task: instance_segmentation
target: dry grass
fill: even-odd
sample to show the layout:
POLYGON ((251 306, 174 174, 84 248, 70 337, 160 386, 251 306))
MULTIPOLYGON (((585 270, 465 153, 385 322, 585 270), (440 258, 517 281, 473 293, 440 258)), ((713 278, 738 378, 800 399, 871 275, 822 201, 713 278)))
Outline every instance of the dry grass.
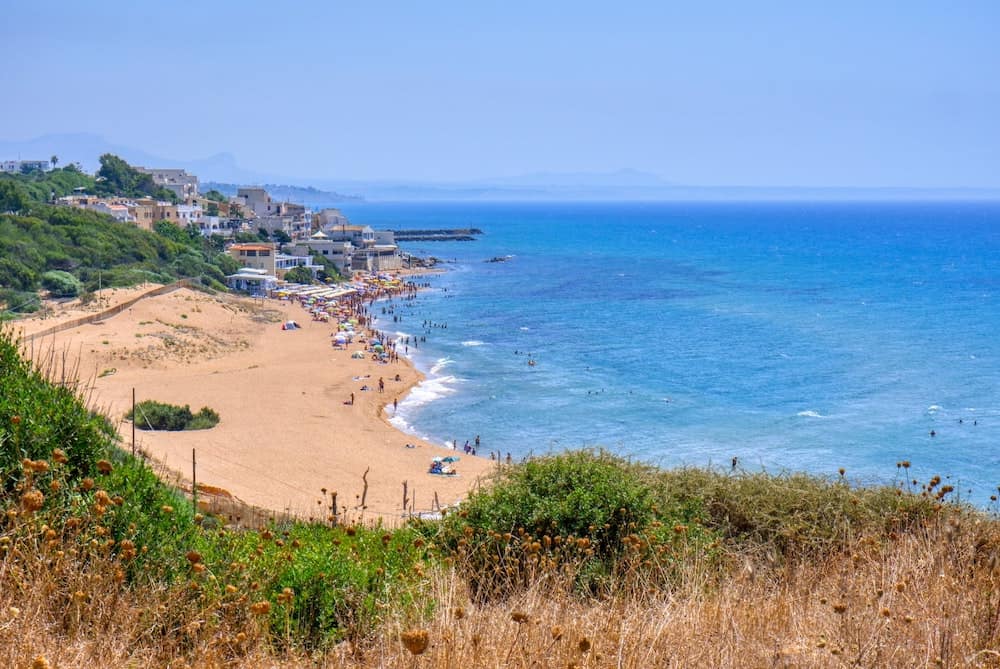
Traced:
POLYGON ((56 666, 423 667, 441 669, 476 667, 913 667, 918 666, 999 667, 1000 581, 1000 528, 997 521, 947 508, 936 519, 897 537, 869 535, 859 538, 848 550, 820 561, 768 566, 732 554, 727 572, 709 581, 696 569, 671 590, 634 588, 611 599, 595 600, 573 594, 572 579, 540 578, 526 590, 502 601, 475 605, 458 567, 443 565, 426 573, 433 613, 421 620, 411 611, 390 616, 373 638, 355 647, 346 642, 317 654, 286 643, 253 612, 254 593, 209 594, 196 576, 179 585, 131 587, 121 578, 122 554, 73 533, 47 531, 26 510, 7 518, 0 564, 0 666, 27 667, 40 655, 56 666), (426 631, 428 646, 417 656, 410 651, 426 631))

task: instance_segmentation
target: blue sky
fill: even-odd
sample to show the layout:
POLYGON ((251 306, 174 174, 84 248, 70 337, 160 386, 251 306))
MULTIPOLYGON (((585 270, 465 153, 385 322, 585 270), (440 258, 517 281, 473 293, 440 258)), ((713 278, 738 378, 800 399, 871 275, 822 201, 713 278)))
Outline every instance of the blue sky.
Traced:
POLYGON ((0 36, 7 62, 1 81, 0 139, 19 140, 56 132, 90 132, 158 155, 189 160, 228 150, 246 169, 319 178, 463 180, 541 172, 600 172, 632 167, 681 184, 805 186, 1000 186, 1000 2, 985 2, 529 2, 187 2, 12 2, 3 9, 0 36))

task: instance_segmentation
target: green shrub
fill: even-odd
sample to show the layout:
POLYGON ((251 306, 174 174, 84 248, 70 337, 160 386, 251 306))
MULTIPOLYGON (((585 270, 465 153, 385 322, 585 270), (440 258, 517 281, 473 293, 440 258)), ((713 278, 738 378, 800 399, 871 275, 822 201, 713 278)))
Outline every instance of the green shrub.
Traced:
POLYGON ((474 495, 463 506, 463 523, 478 529, 489 529, 500 532, 516 532, 520 528, 532 533, 590 538, 596 554, 602 557, 612 556, 621 550, 622 538, 638 527, 646 526, 653 518, 653 498, 645 469, 603 452, 576 451, 531 460, 511 470, 497 484, 474 495))
POLYGON ((672 505, 696 504, 701 508, 704 523, 718 532, 736 549, 744 553, 762 553, 770 560, 806 559, 843 549, 855 538, 867 532, 891 532, 903 530, 927 518, 935 512, 936 500, 889 486, 858 487, 850 485, 844 476, 833 479, 802 473, 771 474, 766 472, 739 472, 727 474, 705 469, 684 468, 664 471, 657 476, 657 498, 661 504, 672 505))
POLYGON ((49 290, 52 295, 58 297, 75 297, 82 291, 82 283, 74 276, 66 271, 58 270, 51 270, 43 273, 41 277, 42 285, 49 290))
POLYGON ((185 429, 192 430, 208 429, 217 425, 220 419, 218 413, 207 407, 202 407, 200 411, 189 421, 185 429))
POLYGON ((215 411, 207 407, 203 407, 196 415, 191 412, 189 405, 178 406, 151 400, 144 400, 136 405, 134 414, 131 409, 126 415, 126 419, 133 421, 137 428, 147 430, 160 430, 173 431, 207 429, 215 426, 219 421, 219 416, 215 411))
MULTIPOLYGON (((115 441, 115 430, 105 418, 88 410, 79 400, 71 383, 57 385, 49 383, 44 375, 21 356, 16 340, 9 330, 0 327, 0 490, 8 491, 20 472, 22 459, 45 459, 56 448, 61 448, 68 457, 67 466, 73 476, 92 475, 95 463, 115 441)), ((48 370, 55 374, 63 370, 48 370)))

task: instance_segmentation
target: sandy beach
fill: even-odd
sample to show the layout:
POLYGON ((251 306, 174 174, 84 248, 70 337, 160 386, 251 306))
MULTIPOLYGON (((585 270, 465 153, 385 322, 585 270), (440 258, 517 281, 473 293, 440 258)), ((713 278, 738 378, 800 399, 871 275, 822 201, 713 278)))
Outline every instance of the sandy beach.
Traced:
MULTIPOLYGON (((430 511, 436 499, 443 507, 458 501, 495 465, 487 458, 460 455, 457 477, 434 476, 427 471, 432 457, 456 455, 454 451, 402 433, 389 424, 383 411, 423 378, 407 360, 386 364, 350 356, 364 346, 356 342, 339 351, 330 344, 335 325, 312 321, 298 303, 207 294, 185 288, 143 299, 115 316, 33 339, 25 345, 36 358, 51 352, 77 362, 78 376, 88 387, 93 405, 117 421, 125 449, 131 446, 131 424, 122 418, 131 407, 133 387, 138 401, 149 399, 190 406, 193 412, 206 405, 219 413, 222 421, 210 430, 173 432, 135 430, 138 448, 183 479, 191 479, 192 448, 196 450, 198 483, 227 491, 247 504, 309 518, 328 517, 331 491, 338 492, 338 506, 356 520, 359 516, 364 474, 368 469, 364 517, 391 520, 403 517, 403 481, 417 511, 430 511), (303 328, 283 331, 281 323, 294 319, 303 328), (378 393, 379 377, 384 379, 385 392, 378 393)), ((100 309, 96 304, 57 308, 52 316, 22 320, 15 324, 26 337, 100 309)), ((142 294, 143 289, 116 289, 101 295, 103 309, 142 294)))

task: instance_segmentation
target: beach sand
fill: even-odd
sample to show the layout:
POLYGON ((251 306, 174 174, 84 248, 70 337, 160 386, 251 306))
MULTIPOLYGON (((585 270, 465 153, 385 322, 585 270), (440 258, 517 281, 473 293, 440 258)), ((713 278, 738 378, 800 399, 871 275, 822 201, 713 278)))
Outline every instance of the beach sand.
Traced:
MULTIPOLYGON (((34 339, 24 344, 37 360, 52 353, 61 360, 64 355, 77 366, 77 374, 91 393, 91 403, 118 423, 124 449, 131 448, 131 424, 122 418, 131 407, 133 387, 137 398, 190 406, 194 412, 206 405, 219 413, 222 421, 210 430, 171 432, 135 431, 138 447, 184 479, 191 479, 192 449, 196 451, 198 484, 221 488, 247 504, 305 518, 325 519, 329 516, 330 492, 336 491, 341 513, 346 505, 350 518, 359 519, 364 472, 368 469, 364 517, 390 521, 403 517, 403 481, 418 512, 431 510, 435 496, 442 507, 455 503, 495 467, 490 459, 463 455, 456 466, 459 477, 442 477, 426 473, 433 456, 455 455, 454 451, 400 432, 388 423, 383 410, 423 378, 405 359, 391 365, 350 358, 362 345, 355 343, 340 351, 330 346, 334 325, 312 321, 298 303, 207 294, 183 288, 167 294, 143 299, 116 316, 34 339), (280 323, 294 319, 303 329, 285 331, 280 323), (378 378, 385 379, 385 393, 378 393, 378 378), (355 404, 346 403, 353 391, 355 404)), ((53 317, 23 320, 14 325, 27 337, 59 323, 97 310, 97 306, 58 308, 53 317)), ((140 294, 142 289, 118 289, 101 296, 105 308, 140 294)))

